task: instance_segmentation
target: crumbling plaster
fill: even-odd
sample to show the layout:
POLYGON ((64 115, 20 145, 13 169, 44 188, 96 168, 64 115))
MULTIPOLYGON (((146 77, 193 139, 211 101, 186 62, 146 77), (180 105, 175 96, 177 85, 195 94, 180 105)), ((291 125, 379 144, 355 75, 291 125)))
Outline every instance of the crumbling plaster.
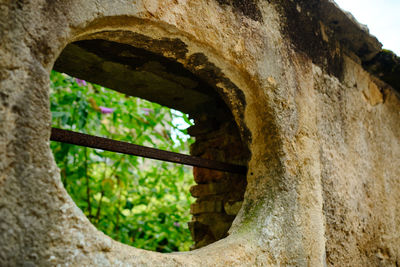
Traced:
MULTIPOLYGON (((247 1, 257 8, 262 18, 251 16, 228 1, 201 0, 136 1, 76 0, 54 1, 13 1, 1 0, 0 8, 0 264, 6 266, 52 266, 56 265, 89 266, 268 266, 281 265, 304 266, 363 266, 367 264, 393 266, 400 265, 400 101, 396 91, 363 70, 356 52, 343 44, 321 26, 322 33, 315 35, 316 43, 329 42, 328 51, 334 53, 333 62, 316 60, 285 33, 285 5, 268 1, 247 1), (94 36, 142 47, 176 60, 215 88, 231 109, 241 132, 252 153, 248 168, 248 184, 244 202, 227 238, 201 249, 183 253, 161 254, 137 249, 115 242, 95 229, 76 206, 63 187, 50 149, 49 72, 62 49, 70 42, 88 39, 94 36), (152 40, 177 40, 184 43, 187 51, 177 54, 173 47, 153 46, 107 33, 112 31, 138 33, 152 40), (206 56, 208 62, 192 60, 199 54, 206 56), (339 64, 341 71, 330 71, 330 64, 339 64), (208 77, 203 68, 215 73, 208 77)), ((298 13, 308 11, 295 6, 298 13)))

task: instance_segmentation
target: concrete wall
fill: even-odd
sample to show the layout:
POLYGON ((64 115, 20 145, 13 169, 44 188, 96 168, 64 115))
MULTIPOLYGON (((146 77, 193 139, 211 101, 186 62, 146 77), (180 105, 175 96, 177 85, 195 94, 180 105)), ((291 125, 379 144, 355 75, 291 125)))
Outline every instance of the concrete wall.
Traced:
POLYGON ((277 1, 198 1, 170 0, 164 1, 46 0, 14 1, 0 0, 0 262, 2 266, 98 265, 103 266, 129 265, 140 266, 268 266, 281 265, 304 266, 400 266, 400 100, 396 90, 364 71, 361 64, 379 52, 378 42, 328 1, 301 1, 297 3, 277 1), (242 207, 229 231, 229 236, 204 248, 185 253, 161 254, 137 249, 115 242, 95 229, 76 206, 64 189, 50 149, 49 73, 62 50, 69 42, 101 38, 148 50, 176 61, 216 90, 232 112, 244 144, 249 147, 251 154, 248 164, 247 187, 242 207))

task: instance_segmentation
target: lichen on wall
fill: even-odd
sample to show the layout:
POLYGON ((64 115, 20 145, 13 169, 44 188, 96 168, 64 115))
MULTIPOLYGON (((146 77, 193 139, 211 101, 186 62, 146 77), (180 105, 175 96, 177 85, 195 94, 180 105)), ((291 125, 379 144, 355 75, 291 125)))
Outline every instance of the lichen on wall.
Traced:
POLYGON ((103 266, 127 265, 138 266, 366 266, 400 266, 400 208, 399 204, 400 188, 400 98, 393 86, 366 71, 363 67, 380 52, 380 44, 352 19, 327 0, 289 2, 269 1, 140 1, 71 0, 59 1, 4 1, 0 2, 0 30, 2 43, 0 52, 0 265, 52 266, 56 265, 103 266), (251 156, 248 162, 247 185, 242 205, 229 231, 229 236, 208 246, 186 253, 161 254, 137 249, 116 242, 96 230, 78 209, 64 189, 49 147, 50 124, 48 75, 61 52, 70 43, 87 40, 95 37, 147 50, 176 62, 210 86, 229 108, 245 145, 249 147, 251 156), (294 25, 304 25, 300 29, 310 29, 306 39, 293 35, 294 25), (176 40, 171 46, 166 40, 176 40))

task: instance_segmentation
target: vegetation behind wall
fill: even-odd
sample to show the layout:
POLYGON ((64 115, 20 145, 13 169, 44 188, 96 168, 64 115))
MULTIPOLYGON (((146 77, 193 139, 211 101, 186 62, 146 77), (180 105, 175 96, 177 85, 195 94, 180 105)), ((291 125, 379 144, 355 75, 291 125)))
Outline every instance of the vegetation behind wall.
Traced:
MULTIPOLYGON (((187 223, 190 219, 190 205, 192 201, 189 188, 194 183, 190 168, 180 165, 148 160, 136 157, 60 143, 52 142, 51 147, 61 173, 62 182, 72 198, 92 223, 100 230, 114 239, 135 247, 163 252, 180 251, 188 250, 192 243, 187 223)), ((53 127, 71 130, 171 151, 183 153, 188 153, 190 145, 194 140, 172 120, 191 123, 186 115, 138 98, 130 97, 94 84, 53 71, 51 75, 51 106, 53 127)))

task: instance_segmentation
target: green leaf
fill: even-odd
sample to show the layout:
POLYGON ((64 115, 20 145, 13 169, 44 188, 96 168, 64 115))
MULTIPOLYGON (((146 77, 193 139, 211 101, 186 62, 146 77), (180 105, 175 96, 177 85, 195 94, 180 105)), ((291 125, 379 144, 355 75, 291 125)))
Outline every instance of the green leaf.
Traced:
MULTIPOLYGON (((165 252, 188 250, 192 243, 186 223, 190 220, 189 210, 192 199, 189 192, 189 188, 193 182, 190 169, 182 166, 94 149, 84 149, 73 145, 51 142, 51 146, 66 189, 78 206, 88 215, 90 201, 92 211, 90 220, 97 228, 113 238, 130 245, 145 249, 165 252), (87 187, 86 174, 89 179, 89 201, 87 195, 87 187), (178 222, 182 227, 174 227, 173 222, 178 222), (98 219, 95 214, 100 207, 100 211, 98 219)), ((141 145, 150 145, 164 149, 184 153, 189 151, 189 144, 194 141, 188 136, 171 140, 171 131, 178 131, 185 135, 186 131, 171 121, 175 118, 181 117, 186 123, 191 125, 187 115, 141 99, 130 97, 94 84, 80 87, 72 77, 52 71, 50 77, 51 94, 50 98, 53 126, 131 142, 141 145), (90 105, 91 98, 99 106, 116 108, 112 114, 102 114, 90 105), (149 110, 148 115, 144 108, 149 110)))

